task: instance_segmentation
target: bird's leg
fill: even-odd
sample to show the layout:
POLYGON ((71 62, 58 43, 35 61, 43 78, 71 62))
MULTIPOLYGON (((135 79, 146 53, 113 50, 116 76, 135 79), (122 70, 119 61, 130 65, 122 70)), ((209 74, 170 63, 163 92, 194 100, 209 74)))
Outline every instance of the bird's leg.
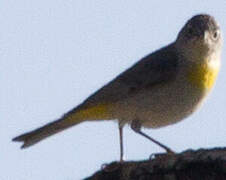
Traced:
POLYGON ((119 122, 119 131, 120 145, 120 162, 123 162, 123 154, 124 156, 123 147, 123 127, 122 124, 121 126, 119 122))
POLYGON ((164 145, 151 137, 147 135, 141 131, 141 125, 139 121, 135 120, 133 122, 132 120, 131 126, 132 130, 133 130, 137 133, 143 136, 148 139, 154 143, 158 145, 167 151, 167 153, 171 154, 175 154, 170 148, 164 145))

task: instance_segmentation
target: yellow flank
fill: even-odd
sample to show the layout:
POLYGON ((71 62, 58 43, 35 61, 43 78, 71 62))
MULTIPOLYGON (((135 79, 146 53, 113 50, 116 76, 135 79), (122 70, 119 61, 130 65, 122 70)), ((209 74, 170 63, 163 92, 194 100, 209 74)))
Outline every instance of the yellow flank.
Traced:
POLYGON ((108 108, 109 106, 105 104, 98 104, 98 105, 86 108, 87 109, 83 109, 79 110, 76 114, 78 115, 76 116, 78 119, 91 120, 104 119, 108 119, 109 117, 109 113, 110 113, 108 108))
MULTIPOLYGON (((190 82, 195 86, 201 89, 207 89, 207 90, 211 88, 214 84, 219 71, 219 66, 211 66, 210 63, 205 63, 203 64, 198 64, 194 65, 191 69, 191 71, 189 71, 188 76, 189 82, 190 82)), ((213 63, 212 61, 211 63, 213 63)))

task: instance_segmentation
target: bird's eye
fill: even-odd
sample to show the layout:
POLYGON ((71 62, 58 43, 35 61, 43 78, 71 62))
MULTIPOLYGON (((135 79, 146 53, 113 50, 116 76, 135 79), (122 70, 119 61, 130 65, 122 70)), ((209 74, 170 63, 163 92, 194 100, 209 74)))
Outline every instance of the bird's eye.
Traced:
POLYGON ((219 31, 215 31, 213 34, 213 39, 217 39, 219 35, 219 31))

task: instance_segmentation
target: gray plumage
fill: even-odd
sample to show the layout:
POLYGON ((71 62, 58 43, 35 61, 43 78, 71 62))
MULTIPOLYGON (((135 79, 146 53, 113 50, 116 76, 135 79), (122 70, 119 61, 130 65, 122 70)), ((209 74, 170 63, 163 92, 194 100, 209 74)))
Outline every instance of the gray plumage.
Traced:
POLYGON ((130 123, 133 130, 159 145, 168 152, 173 152, 167 147, 141 132, 140 127, 157 128, 169 125, 181 121, 199 108, 211 88, 207 85, 209 76, 213 72, 218 72, 220 64, 220 59, 222 42, 222 38, 219 27, 214 18, 205 14, 201 14, 193 17, 187 22, 180 32, 175 42, 143 58, 130 68, 118 76, 99 90, 89 97, 81 104, 62 116, 59 120, 55 121, 33 131, 24 134, 13 139, 15 141, 21 141, 25 144, 21 147, 27 147, 36 143, 50 136, 81 122, 93 120, 113 120, 117 119, 119 123, 120 141, 120 160, 122 160, 123 153, 122 132, 123 124, 130 123), (94 107, 101 105, 105 107, 104 112, 102 108, 95 110, 100 112, 95 112, 99 115, 97 117, 94 110, 93 117, 81 113, 94 107), (99 114, 103 112, 103 117, 99 114))

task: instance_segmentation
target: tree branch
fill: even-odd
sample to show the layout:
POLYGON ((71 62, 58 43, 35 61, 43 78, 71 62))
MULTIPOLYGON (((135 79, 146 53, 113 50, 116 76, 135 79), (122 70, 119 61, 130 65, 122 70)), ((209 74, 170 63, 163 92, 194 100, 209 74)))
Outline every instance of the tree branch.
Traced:
POLYGON ((172 155, 164 154, 157 154, 152 156, 151 159, 142 161, 130 161, 121 163, 117 162, 113 162, 107 165, 90 177, 86 178, 86 180, 226 180, 226 148, 216 148, 212 149, 200 149, 196 151, 190 150, 185 151, 179 154, 172 155))

